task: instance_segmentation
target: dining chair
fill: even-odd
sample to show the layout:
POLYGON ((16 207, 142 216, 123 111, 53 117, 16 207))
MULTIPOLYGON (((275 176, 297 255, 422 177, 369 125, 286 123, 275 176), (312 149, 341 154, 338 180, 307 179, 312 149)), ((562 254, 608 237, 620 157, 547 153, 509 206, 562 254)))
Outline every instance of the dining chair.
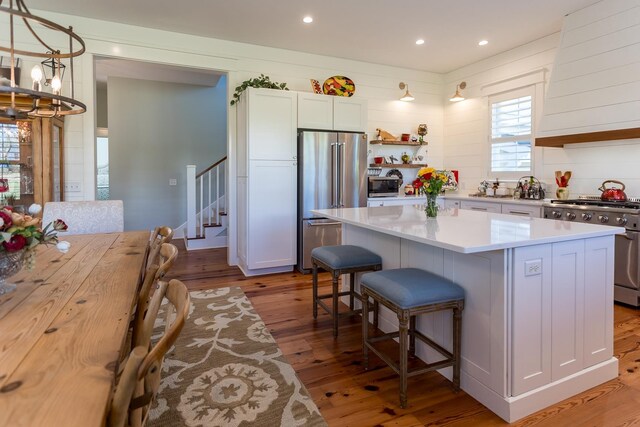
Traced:
POLYGON ((178 280, 174 279, 168 282, 160 281, 159 288, 154 294, 144 322, 144 335, 150 339, 163 300, 165 296, 169 303, 165 305, 166 324, 164 334, 152 347, 138 346, 133 349, 126 363, 114 392, 108 417, 107 425, 111 427, 121 427, 125 426, 138 427, 145 425, 149 410, 160 384, 162 363, 165 355, 174 343, 183 327, 189 312, 190 300, 189 292, 184 284, 178 280))
POLYGON ((149 249, 146 266, 148 267, 155 262, 158 255, 160 251, 161 246, 166 243, 171 243, 174 234, 173 229, 167 226, 160 226, 155 228, 152 234, 149 245, 149 249))
POLYGON ((64 235, 120 232, 124 231, 124 217, 123 204, 122 200, 101 200, 99 201, 79 201, 49 202, 45 203, 43 211, 43 223, 45 226, 57 219, 61 219, 67 224, 68 229, 64 235))
POLYGON ((178 254, 178 250, 175 245, 168 243, 163 243, 159 249, 156 261, 160 261, 159 265, 155 263, 150 265, 146 270, 142 284, 138 293, 137 303, 133 320, 132 333, 131 348, 141 345, 149 345, 149 341, 142 341, 145 318, 149 308, 151 291, 154 284, 158 284, 164 277, 174 263, 178 254))

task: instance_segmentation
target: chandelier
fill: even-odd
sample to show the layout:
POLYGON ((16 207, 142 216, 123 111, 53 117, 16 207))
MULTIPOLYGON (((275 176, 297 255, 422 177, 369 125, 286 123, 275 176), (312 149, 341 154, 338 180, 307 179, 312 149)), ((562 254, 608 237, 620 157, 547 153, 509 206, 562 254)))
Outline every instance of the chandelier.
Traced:
POLYGON ((0 0, 0 17, 4 16, 5 21, 0 24, 0 28, 6 26, 9 30, 8 39, 1 36, 0 51, 8 54, 9 66, 0 68, 3 75, 0 79, 0 118, 8 118, 14 120, 41 117, 54 117, 85 113, 86 105, 75 99, 73 58, 85 53, 85 43, 73 30, 71 26, 67 28, 48 20, 31 14, 22 0, 9 0, 7 7, 6 1, 0 0), (18 65, 21 58, 23 63, 29 59, 36 62, 31 71, 30 87, 19 87, 20 69, 18 65), (22 22, 24 29, 19 28, 26 38, 19 41, 19 47, 28 46, 29 50, 16 49, 15 24, 22 22), (70 96, 63 96, 63 78, 67 68, 70 75, 70 96), (55 40, 55 44, 45 41, 45 37, 55 40), (45 91, 43 86, 48 86, 50 90, 45 91), (4 23, 8 17, 8 26, 4 23))

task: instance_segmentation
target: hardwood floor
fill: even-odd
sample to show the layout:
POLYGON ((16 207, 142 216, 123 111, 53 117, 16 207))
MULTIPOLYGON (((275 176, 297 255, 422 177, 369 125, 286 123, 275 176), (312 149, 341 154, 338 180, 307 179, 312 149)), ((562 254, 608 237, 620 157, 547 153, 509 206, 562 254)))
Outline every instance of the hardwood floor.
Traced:
MULTIPOLYGON (((311 276, 291 273, 245 278, 238 268, 226 266, 226 249, 205 250, 188 252, 179 243, 180 255, 169 276, 181 279, 192 290, 231 286, 240 286, 249 298, 277 341, 285 355, 310 393, 330 426, 498 426, 506 423, 464 392, 454 393, 448 380, 436 373, 430 373, 409 379, 408 409, 400 409, 398 399, 398 377, 375 356, 371 357, 371 369, 365 372, 361 366, 361 324, 358 318, 342 319, 337 341, 332 338, 330 319, 321 309, 317 321, 312 318, 311 276)), ((615 305, 615 354, 620 360, 619 377, 606 383, 532 415, 514 424, 518 426, 640 426, 640 310, 615 305)), ((330 280, 328 274, 321 274, 322 292, 329 292, 330 280)))

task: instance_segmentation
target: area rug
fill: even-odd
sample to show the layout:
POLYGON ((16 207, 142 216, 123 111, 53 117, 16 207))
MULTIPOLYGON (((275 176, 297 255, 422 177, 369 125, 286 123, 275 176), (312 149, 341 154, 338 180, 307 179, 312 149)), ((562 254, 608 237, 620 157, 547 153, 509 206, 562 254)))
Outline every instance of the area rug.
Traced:
MULTIPOLYGON (((162 382, 147 425, 155 427, 194 426, 327 426, 304 386, 297 377, 293 368, 287 361, 263 322, 239 287, 232 287, 204 291, 191 292, 190 315, 174 347, 168 352, 163 364, 162 382)), ((164 315, 160 313, 156 325, 157 337, 164 331, 164 315)))

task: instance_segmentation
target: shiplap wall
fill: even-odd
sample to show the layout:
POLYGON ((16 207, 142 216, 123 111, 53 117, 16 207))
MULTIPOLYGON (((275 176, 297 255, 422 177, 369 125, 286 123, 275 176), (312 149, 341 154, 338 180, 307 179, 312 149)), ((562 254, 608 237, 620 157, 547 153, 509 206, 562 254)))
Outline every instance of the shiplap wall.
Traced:
MULTIPOLYGON (((487 97, 482 95, 482 88, 492 82, 513 79, 536 70, 546 70, 546 81, 555 81, 554 73, 562 73, 561 78, 567 74, 567 66, 561 65, 553 68, 561 38, 560 34, 555 34, 446 74, 444 95, 454 94, 456 83, 467 80, 468 86, 464 93, 468 100, 458 103, 444 102, 445 167, 460 170, 461 184, 460 193, 466 194, 475 191, 480 181, 493 178, 488 172, 489 138, 489 114, 487 97)), ((615 87, 625 87, 624 95, 629 102, 618 104, 619 117, 640 117, 640 71, 640 39, 637 35, 640 27, 636 22, 640 12, 640 2, 636 0, 605 0, 565 18, 573 26, 578 19, 593 23, 564 34, 564 40, 575 44, 576 38, 590 35, 597 44, 602 40, 609 40, 614 36, 607 35, 614 27, 620 29, 615 39, 625 47, 605 52, 606 48, 592 46, 594 57, 576 62, 580 66, 590 62, 595 75, 586 74, 579 79, 561 86, 561 94, 573 97, 578 117, 582 114, 580 105, 592 105, 581 97, 591 95, 576 93, 595 83, 605 68, 613 67, 615 71, 609 82, 615 87), (612 6, 623 13, 612 14, 612 6), (631 26, 624 30, 622 21, 631 26)), ((598 188, 605 179, 617 179, 626 183, 628 196, 640 196, 640 171, 637 166, 637 160, 640 156, 640 139, 567 145, 563 148, 535 148, 534 174, 547 184, 550 198, 555 196, 554 170, 573 171, 570 187, 571 195, 599 194, 598 188)), ((541 112, 554 111, 558 104, 551 100, 550 108, 545 105, 541 112)), ((600 89, 608 83, 601 81, 595 92, 599 94, 600 89)), ((539 126, 544 123, 537 122, 537 135, 542 137, 539 126)), ((538 107, 544 101, 538 98, 538 107)), ((591 120, 586 113, 586 120, 591 120)))
MULTIPOLYGON (((546 75, 553 63, 560 34, 554 34, 523 46, 470 65, 449 73, 445 76, 444 121, 445 154, 444 161, 445 168, 458 169, 461 183, 459 192, 464 194, 475 192, 480 181, 495 178, 489 174, 489 151, 490 113, 488 104, 487 89, 493 87, 496 92, 510 87, 514 89, 523 81, 529 82, 528 76, 539 74, 546 75), (461 81, 466 81, 467 87, 462 93, 466 97, 465 101, 454 103, 447 100, 461 81)), ((541 175, 542 168, 540 162, 543 158, 543 150, 535 148, 534 175, 541 175)), ((539 113, 542 99, 538 99, 535 109, 539 113)))
MULTIPOLYGON (((443 163, 443 132, 442 75, 433 73, 298 52, 169 32, 74 16, 38 11, 41 16, 73 27, 85 40, 88 52, 80 58, 80 72, 76 73, 76 81, 82 88, 93 88, 93 55, 155 62, 182 66, 227 71, 231 95, 238 83, 263 73, 270 76, 272 80, 287 83, 290 89, 311 92, 310 78, 322 81, 333 75, 347 75, 356 83, 356 96, 366 98, 369 106, 369 138, 374 140, 376 127, 381 127, 393 133, 415 133, 419 123, 429 124, 428 147, 420 148, 422 155, 428 150, 425 161, 440 168, 443 163), (397 100, 403 93, 397 85, 402 81, 408 83, 416 101, 405 103, 397 100)), ((72 141, 73 149, 81 148, 74 158, 81 156, 83 164, 65 165, 65 180, 82 182, 84 188, 83 199, 94 198, 94 135, 95 131, 94 90, 84 90, 78 96, 88 105, 86 115, 70 118, 68 131, 76 133, 72 141), (74 141, 81 140, 80 148, 74 141)), ((229 131, 228 149, 230 177, 235 176, 235 113, 232 108, 229 114, 229 131)), ((229 217, 229 263, 235 265, 235 219, 232 213, 229 217)), ((372 147, 371 158, 381 150, 399 157, 403 148, 372 147)), ((235 181, 229 179, 229 195, 235 195, 235 181)), ((235 212, 235 202, 232 196, 229 206, 230 213, 235 212)))
POLYGON ((562 35, 544 107, 544 111, 538 132, 539 137, 551 136, 640 127, 640 0, 605 0, 567 16, 563 26, 562 35))

